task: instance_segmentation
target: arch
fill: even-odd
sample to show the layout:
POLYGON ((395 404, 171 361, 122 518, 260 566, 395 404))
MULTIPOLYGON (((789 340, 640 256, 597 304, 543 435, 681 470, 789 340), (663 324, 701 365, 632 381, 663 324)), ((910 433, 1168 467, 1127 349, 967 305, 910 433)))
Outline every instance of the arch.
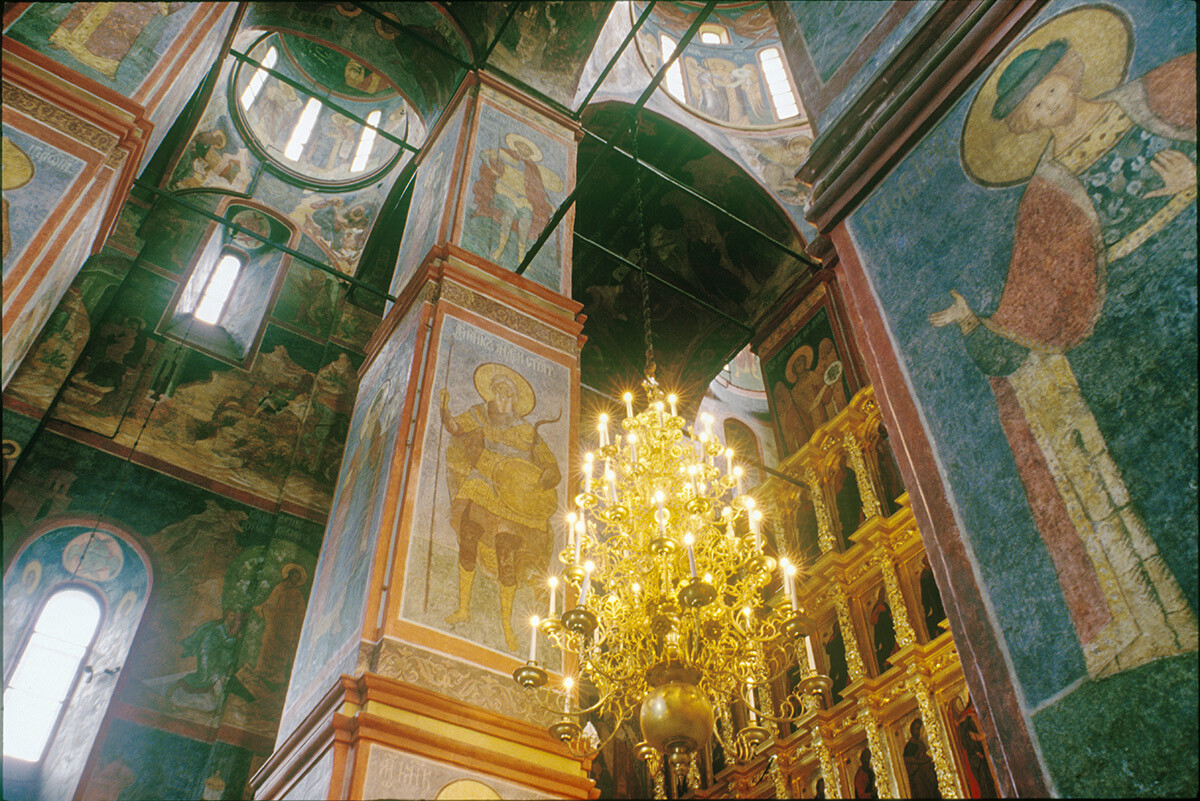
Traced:
MULTIPOLYGON (((740 329, 728 325, 730 318, 746 321, 746 327, 781 299, 784 288, 794 281, 797 262, 782 247, 798 250, 804 246, 794 223, 771 194, 744 168, 705 139, 703 133, 655 112, 642 110, 639 123, 639 157, 669 178, 643 168, 640 208, 637 191, 631 191, 633 164, 628 155, 608 150, 589 136, 579 144, 579 164, 599 159, 577 201, 576 232, 619 255, 623 262, 585 243, 574 248, 573 296, 590 299, 586 306, 588 342, 582 355, 585 383, 620 395, 643 369, 641 290, 635 266, 642 263, 644 245, 638 220, 644 210, 649 270, 664 280, 651 284, 656 350, 678 354, 659 379, 696 398, 745 343, 740 329), (752 228, 738 221, 753 221, 752 228)), ((603 138, 619 135, 627 126, 629 106, 621 100, 590 105, 584 115, 585 128, 603 138)), ((618 144, 626 154, 633 149, 627 135, 618 144)))
MULTIPOLYGON (((91 676, 76 683, 40 763, 26 764, 12 775, 11 783, 40 781, 40 765, 57 765, 52 778, 54 788, 44 788, 49 796, 71 797, 87 762, 77 756, 89 753, 103 722, 116 685, 116 679, 140 625, 154 583, 151 561, 135 534, 111 520, 94 517, 62 516, 41 522, 15 552, 4 575, 4 657, 6 686, 38 613, 48 598, 63 587, 78 587, 94 595, 102 609, 102 617, 88 656, 91 676)), ((6 770, 6 790, 11 778, 6 770)))

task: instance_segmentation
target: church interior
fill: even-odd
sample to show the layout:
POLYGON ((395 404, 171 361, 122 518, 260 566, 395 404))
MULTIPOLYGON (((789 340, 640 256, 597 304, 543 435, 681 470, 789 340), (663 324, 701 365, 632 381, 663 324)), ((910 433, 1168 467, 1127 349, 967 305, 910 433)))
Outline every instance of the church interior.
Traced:
POLYGON ((619 0, 615 2, 6 2, 3 20, 3 797, 28 801, 132 799, 1193 797, 1198 793, 1196 5, 1185 0, 619 0), (693 690, 689 735, 658 738, 650 703, 693 690))

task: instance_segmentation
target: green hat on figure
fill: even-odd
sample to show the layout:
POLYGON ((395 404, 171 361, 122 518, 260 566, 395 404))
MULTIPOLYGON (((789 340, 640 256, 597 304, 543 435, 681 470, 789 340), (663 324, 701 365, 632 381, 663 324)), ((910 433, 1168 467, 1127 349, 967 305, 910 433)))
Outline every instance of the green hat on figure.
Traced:
POLYGON ((1017 56, 1002 73, 997 84, 997 99, 992 110, 992 116, 1001 121, 1011 114, 1032 89, 1040 83, 1059 61, 1068 49, 1068 42, 1062 38, 1051 42, 1042 49, 1030 49, 1017 56))

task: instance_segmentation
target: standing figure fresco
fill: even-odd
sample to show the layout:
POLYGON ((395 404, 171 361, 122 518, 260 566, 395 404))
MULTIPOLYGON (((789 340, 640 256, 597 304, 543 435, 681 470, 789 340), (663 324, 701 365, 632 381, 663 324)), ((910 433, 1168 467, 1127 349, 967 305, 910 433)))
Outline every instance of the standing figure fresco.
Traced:
POLYGON ((515 227, 517 262, 523 260, 529 244, 540 234, 552 212, 547 192, 560 192, 565 187, 562 178, 547 167, 539 164, 543 159, 542 150, 528 138, 516 133, 509 133, 504 138, 504 147, 483 151, 478 181, 474 185, 474 215, 488 217, 493 221, 496 240, 489 257, 493 261, 500 262, 515 227))
POLYGON ((1123 85, 1133 46, 1129 23, 1111 8, 1087 7, 1057 16, 1028 36, 1001 62, 975 98, 962 133, 962 160, 970 178, 988 187, 1027 182, 1016 219, 1012 257, 999 303, 991 315, 973 310, 964 295, 952 290, 952 304, 928 317, 934 327, 957 326, 969 356, 990 380, 1003 426, 1035 520, 1056 570, 1090 676, 1107 676, 1157 658, 1197 649, 1197 619, 1155 542, 1110 450, 1112 398, 1137 391, 1139 377, 1151 369, 1185 382, 1188 370, 1195 376, 1195 300, 1191 299, 1191 353, 1170 369, 1149 353, 1128 353, 1113 327, 1153 311, 1157 319, 1168 318, 1162 273, 1165 253, 1195 254, 1196 61, 1194 52, 1170 61, 1123 85))
POLYGON ((451 501, 451 525, 458 537, 459 607, 445 619, 448 624, 469 622, 471 595, 481 550, 485 564, 492 561, 499 586, 501 625, 508 649, 516 652, 518 645, 512 626, 513 600, 519 579, 526 568, 544 564, 552 542, 548 523, 557 508, 556 488, 563 477, 556 458, 537 430, 540 425, 557 421, 558 417, 531 425, 523 419, 534 410, 537 401, 530 383, 513 369, 491 361, 475 368, 474 387, 483 401, 456 415, 450 412, 449 392, 443 387, 440 396, 441 422, 450 437, 446 447, 447 482, 451 501))

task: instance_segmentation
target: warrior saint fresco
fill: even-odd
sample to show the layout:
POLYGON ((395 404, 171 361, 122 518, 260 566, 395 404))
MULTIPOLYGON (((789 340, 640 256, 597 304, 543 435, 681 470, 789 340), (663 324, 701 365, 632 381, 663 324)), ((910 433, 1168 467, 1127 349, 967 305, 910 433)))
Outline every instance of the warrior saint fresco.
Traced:
MULTIPOLYGON (((1110 675, 1160 657, 1197 649, 1197 618, 1155 543, 1115 459, 1094 410, 1097 394, 1078 378, 1083 354, 1116 315, 1137 313, 1138 283, 1155 273, 1153 252, 1195 253, 1196 231, 1183 212, 1193 215, 1196 196, 1196 53, 1170 60, 1136 79, 1123 83, 1133 45, 1128 22, 1110 8, 1086 7, 1056 17, 1027 36, 999 65, 975 98, 963 130, 963 161, 970 178, 991 187, 1028 181, 1017 213, 1011 261, 998 305, 990 315, 974 309, 962 293, 951 292, 952 304, 928 317, 934 327, 957 326, 969 356, 989 378, 1001 420, 1039 530, 1054 564, 1091 677, 1110 675)), ((1135 356, 1108 367, 1105 392, 1129 382, 1135 356)))
POLYGON ((514 595, 522 576, 544 568, 551 546, 550 519, 558 507, 556 488, 563 477, 556 458, 537 430, 542 424, 556 422, 558 417, 533 424, 524 421, 537 405, 534 391, 526 379, 511 368, 497 363, 484 363, 474 371, 474 386, 482 401, 455 415, 450 410, 450 393, 443 388, 440 395, 441 421, 450 438, 445 451, 452 526, 458 538, 458 608, 445 619, 450 624, 470 622, 471 595, 479 562, 492 563, 499 588, 501 624, 508 650, 517 651, 518 644, 512 625, 514 595))

